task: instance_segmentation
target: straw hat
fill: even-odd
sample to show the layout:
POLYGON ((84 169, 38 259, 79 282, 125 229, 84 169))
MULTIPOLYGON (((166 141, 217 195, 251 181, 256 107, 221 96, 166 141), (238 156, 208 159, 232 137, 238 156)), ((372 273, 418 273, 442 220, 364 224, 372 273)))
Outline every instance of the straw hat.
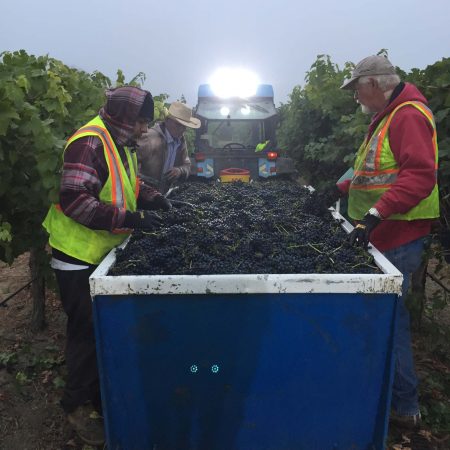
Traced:
POLYGON ((189 128, 200 128, 201 124, 200 120, 198 118, 192 117, 192 109, 183 103, 179 102, 174 102, 170 105, 168 113, 168 117, 189 128))

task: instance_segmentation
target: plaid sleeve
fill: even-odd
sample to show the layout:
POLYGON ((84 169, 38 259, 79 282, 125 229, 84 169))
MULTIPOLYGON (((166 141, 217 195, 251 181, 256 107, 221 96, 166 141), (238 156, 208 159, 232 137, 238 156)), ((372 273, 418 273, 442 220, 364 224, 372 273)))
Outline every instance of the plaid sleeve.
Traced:
POLYGON ((125 210, 104 203, 99 200, 99 195, 109 175, 102 144, 99 138, 92 136, 88 136, 79 139, 70 144, 64 153, 64 158, 60 189, 60 204, 64 214, 88 228, 111 231, 122 226, 125 215, 125 210))

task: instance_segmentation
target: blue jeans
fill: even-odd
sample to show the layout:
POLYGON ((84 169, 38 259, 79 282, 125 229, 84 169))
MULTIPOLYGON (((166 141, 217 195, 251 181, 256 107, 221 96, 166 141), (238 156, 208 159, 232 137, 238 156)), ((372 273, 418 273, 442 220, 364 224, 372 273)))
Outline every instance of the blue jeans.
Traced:
POLYGON ((394 342, 394 356, 395 370, 392 393, 392 407, 399 415, 414 415, 419 412, 418 395, 418 380, 415 371, 411 344, 410 323, 409 313, 404 302, 410 283, 410 275, 419 268, 421 263, 424 249, 424 237, 388 251, 384 252, 384 256, 403 274, 402 295, 399 299, 397 315, 397 324, 394 342))

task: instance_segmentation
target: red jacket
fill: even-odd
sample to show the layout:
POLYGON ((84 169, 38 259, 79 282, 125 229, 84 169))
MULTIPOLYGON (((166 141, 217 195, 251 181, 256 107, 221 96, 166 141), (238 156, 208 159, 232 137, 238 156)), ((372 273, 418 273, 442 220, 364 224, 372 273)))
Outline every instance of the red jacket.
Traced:
MULTIPOLYGON (((393 213, 405 213, 429 195, 432 191, 436 182, 435 163, 435 157, 432 142, 433 129, 427 118, 413 106, 405 106, 395 113, 388 131, 390 146, 400 169, 397 179, 390 189, 384 193, 374 206, 384 218, 388 219, 393 213)), ((433 219, 409 221, 404 220, 384 220, 373 230, 370 241, 381 251, 386 251, 430 234, 433 219)), ((406 83, 401 91, 388 105, 385 109, 374 116, 369 126, 368 137, 372 135, 380 121, 401 103, 408 101, 419 101, 427 105, 427 100, 414 85, 406 83)), ((339 188, 344 192, 348 192, 350 179, 339 184, 339 188)))

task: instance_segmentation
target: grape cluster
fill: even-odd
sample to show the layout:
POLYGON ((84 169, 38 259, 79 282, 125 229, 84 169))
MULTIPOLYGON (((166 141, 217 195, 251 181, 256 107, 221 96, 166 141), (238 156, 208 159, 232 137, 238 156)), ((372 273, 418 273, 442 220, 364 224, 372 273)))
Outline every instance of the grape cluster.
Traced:
POLYGON ((160 230, 150 232, 138 231, 134 233, 125 249, 118 251, 116 263, 110 270, 111 275, 203 274, 298 273, 379 273, 371 255, 359 248, 353 248, 346 242, 346 234, 323 205, 318 204, 318 199, 305 188, 292 181, 270 181, 246 183, 211 183, 195 182, 182 184, 176 192, 175 198, 196 206, 183 205, 162 213, 164 225, 160 230))

